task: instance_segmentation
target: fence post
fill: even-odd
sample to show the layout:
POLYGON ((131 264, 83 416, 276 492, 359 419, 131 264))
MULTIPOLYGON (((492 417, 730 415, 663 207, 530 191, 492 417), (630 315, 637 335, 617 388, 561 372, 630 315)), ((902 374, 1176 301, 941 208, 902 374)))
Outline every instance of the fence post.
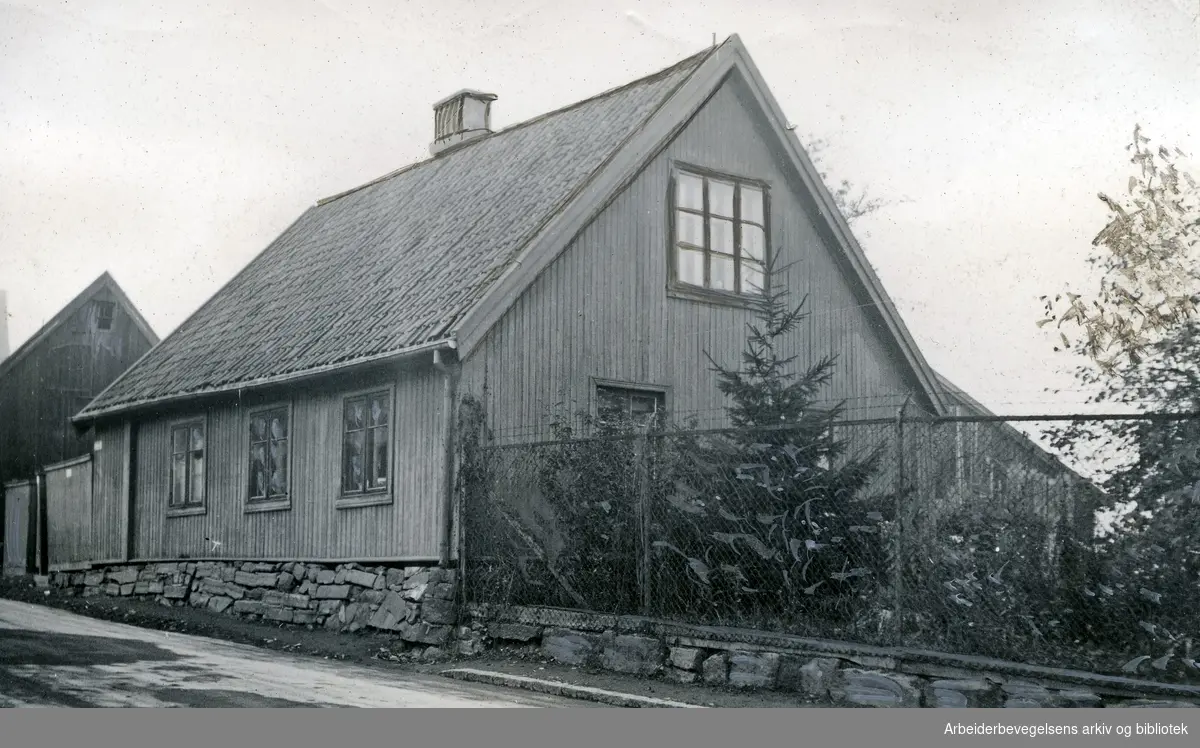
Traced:
MULTIPOLYGON (((964 424, 960 421, 956 421, 954 425, 955 431, 955 446, 956 499, 959 506, 965 503, 965 463, 963 430, 964 424)), ((954 414, 957 418, 962 416, 962 406, 955 406, 954 414)))
POLYGON ((471 459, 466 453, 471 436, 464 437, 461 430, 463 426, 461 417, 455 427, 459 443, 454 452, 455 466, 454 464, 455 486, 459 517, 457 532, 457 591, 460 611, 464 611, 471 600, 468 588, 467 560, 468 524, 474 521, 473 513, 476 509, 471 502, 472 485, 467 484, 474 476, 464 475, 464 465, 471 459))
POLYGON ((48 575, 49 553, 47 490, 45 472, 40 469, 36 472, 35 487, 35 494, 37 523, 36 534, 36 574, 43 576, 48 575))
POLYGON ((911 399, 911 394, 898 409, 896 420, 896 448, 897 459, 894 507, 896 525, 895 538, 895 550, 896 554, 894 571, 893 588, 895 599, 895 623, 897 634, 902 636, 903 630, 904 600, 904 574, 905 560, 904 556, 905 524, 904 520, 905 470, 905 447, 904 424, 905 412, 911 399))
POLYGON ((649 525, 649 439, 647 430, 642 430, 637 439, 637 491, 638 495, 636 517, 639 530, 637 579, 640 595, 640 611, 643 616, 651 616, 651 555, 649 525))

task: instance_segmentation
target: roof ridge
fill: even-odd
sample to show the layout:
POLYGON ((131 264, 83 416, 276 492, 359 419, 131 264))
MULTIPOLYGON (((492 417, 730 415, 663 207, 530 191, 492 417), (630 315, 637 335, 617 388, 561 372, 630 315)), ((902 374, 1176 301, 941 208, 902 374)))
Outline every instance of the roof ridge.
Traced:
POLYGON ((510 125, 504 128, 478 138, 442 156, 433 156, 408 164, 360 185, 318 200, 315 205, 319 207, 383 182, 419 167, 437 161, 447 161, 459 154, 465 152, 482 143, 535 124, 551 117, 560 115, 582 106, 608 97, 637 86, 647 84, 668 76, 676 71, 713 53, 719 47, 710 47, 700 52, 689 56, 655 72, 588 97, 510 125))
MULTIPOLYGON (((350 243, 382 247, 382 234, 362 235, 362 229, 411 230, 414 206, 388 198, 393 185, 421 183, 421 210, 436 210, 436 200, 448 200, 460 209, 466 193, 455 187, 462 173, 490 174, 477 169, 507 169, 481 195, 498 206, 512 204, 505 189, 524 190, 530 202, 521 210, 499 210, 491 229, 471 234, 490 250, 463 267, 476 275, 514 249, 526 232, 537 230, 546 211, 563 209, 557 199, 579 180, 590 181, 599 167, 658 111, 726 49, 737 48, 737 36, 645 76, 508 127, 479 141, 510 132, 526 131, 491 147, 465 147, 436 158, 445 165, 417 173, 429 160, 415 163, 340 196, 363 190, 358 198, 338 203, 334 197, 311 206, 161 342, 74 417, 77 423, 185 395, 238 391, 245 385, 264 386, 280 374, 353 365, 420 338, 426 343, 442 338, 461 308, 473 303, 478 290, 439 269, 443 262, 425 247, 424 236, 405 236, 404 243, 431 278, 454 293, 450 308, 417 300, 424 292, 410 281, 392 283, 385 288, 387 303, 413 305, 418 318, 410 324, 369 324, 349 343, 327 343, 325 333, 312 329, 312 315, 287 310, 295 288, 268 292, 287 302, 267 314, 274 327, 258 337, 270 337, 295 322, 307 323, 299 350, 289 343, 281 353, 290 359, 284 368, 264 359, 250 365, 217 351, 214 334, 243 330, 231 311, 243 302, 231 291, 246 277, 249 289, 268 282, 272 274, 264 270, 265 257, 289 258, 289 251, 311 258, 332 250, 337 256, 328 271, 343 266, 352 253, 350 243), (565 139, 555 158, 535 159, 546 151, 544 140, 526 135, 544 131, 565 139), (214 355, 214 362, 195 372, 187 347, 193 343, 214 355), (527 170, 506 168, 532 157, 542 171, 521 177, 527 170), (358 215, 360 203, 372 214, 358 215)), ((437 222, 439 241, 448 241, 451 220, 437 222)), ((375 314, 379 309, 364 303, 354 307, 363 315, 375 314)))
POLYGON ((0 377, 7 375, 10 370, 54 330, 65 321, 103 288, 107 287, 119 289, 111 274, 105 270, 44 321, 37 329, 6 357, 0 361, 0 377))

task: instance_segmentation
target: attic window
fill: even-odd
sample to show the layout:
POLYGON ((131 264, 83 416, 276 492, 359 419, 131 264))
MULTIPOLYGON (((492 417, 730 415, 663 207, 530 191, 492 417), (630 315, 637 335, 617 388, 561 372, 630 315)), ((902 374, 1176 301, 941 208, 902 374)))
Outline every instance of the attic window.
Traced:
POLYGON ((95 301, 96 317, 96 328, 99 330, 111 330, 115 309, 115 302, 106 301, 95 301))
POLYGON ((729 294, 761 296, 766 286, 765 268, 767 263, 766 230, 767 202, 765 185, 759 182, 688 169, 677 171, 674 179, 673 216, 674 245, 672 249, 674 277, 678 284, 729 294))

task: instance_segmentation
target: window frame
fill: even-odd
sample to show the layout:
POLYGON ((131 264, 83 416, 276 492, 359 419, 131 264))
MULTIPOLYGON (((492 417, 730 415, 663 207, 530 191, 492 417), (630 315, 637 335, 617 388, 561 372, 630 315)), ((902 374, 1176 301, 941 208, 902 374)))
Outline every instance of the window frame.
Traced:
POLYGON ((675 298, 732 306, 749 307, 761 303, 771 286, 770 268, 772 259, 771 240, 771 199, 770 184, 764 180, 727 173, 679 161, 671 161, 667 205, 668 231, 668 295, 675 298), (711 247, 711 213, 708 184, 710 180, 733 183, 735 187, 733 217, 717 216, 733 223, 734 283, 740 287, 742 271, 742 225, 746 223, 757 226, 756 222, 741 218, 741 186, 754 188, 762 192, 763 270, 763 293, 745 291, 714 289, 706 285, 696 285, 680 280, 679 263, 678 215, 680 211, 703 218, 705 283, 710 283, 711 256, 714 252, 711 247), (704 180, 702 210, 678 206, 678 185, 682 174, 704 180))
POLYGON ((591 403, 590 412, 595 424, 601 425, 599 410, 601 389, 623 390, 634 393, 642 393, 662 398, 662 413, 670 413, 672 402, 671 386, 640 382, 634 382, 596 377, 590 377, 590 397, 591 403))
MULTIPOLYGON (((244 513, 250 513, 291 510, 292 482, 294 462, 293 458, 294 442, 294 422, 292 402, 287 400, 257 405, 247 410, 241 432, 246 436, 246 471, 243 482, 245 492, 244 497, 244 513), (287 418, 286 450, 287 472, 285 479, 285 493, 281 496, 272 496, 269 489, 266 497, 256 498, 251 495, 252 465, 252 450, 255 443, 251 434, 252 421, 257 416, 273 413, 283 411, 287 418)), ((266 442, 268 453, 272 439, 268 438, 266 442)))
POLYGON ((395 386, 392 382, 343 393, 340 397, 339 417, 337 423, 338 468, 336 472, 338 483, 335 506, 339 509, 393 504, 394 475, 397 462, 396 437, 396 409, 395 386), (346 437, 345 414, 348 403, 357 399, 369 397, 376 394, 383 394, 389 410, 387 429, 389 443, 387 485, 382 488, 359 491, 347 492, 345 488, 345 441, 346 437))
POLYGON ((95 329, 99 331, 111 331, 115 320, 116 312, 116 302, 107 300, 97 299, 93 301, 95 312, 95 329), (108 311, 107 317, 103 312, 108 311))
MULTIPOLYGON (((207 514, 207 507, 209 472, 209 444, 208 413, 202 415, 177 419, 169 423, 167 430, 167 476, 168 486, 167 517, 193 516, 207 514), (204 437, 203 457, 204 461, 203 474, 201 478, 204 494, 200 501, 187 501, 183 503, 176 503, 174 493, 175 484, 174 475, 174 440, 175 432, 185 428, 189 429, 190 442, 190 429, 198 425, 201 427, 204 437)), ((182 453, 188 457, 185 463, 185 480, 186 492, 190 498, 192 485, 191 455, 196 451, 189 448, 182 453)))

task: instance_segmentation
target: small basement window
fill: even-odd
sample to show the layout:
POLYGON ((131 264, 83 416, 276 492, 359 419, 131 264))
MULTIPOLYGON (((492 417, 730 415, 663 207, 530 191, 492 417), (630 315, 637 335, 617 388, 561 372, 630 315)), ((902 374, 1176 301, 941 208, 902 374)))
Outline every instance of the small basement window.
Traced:
POLYGON ((664 391, 645 388, 596 385, 596 413, 597 421, 601 426, 616 427, 624 424, 642 427, 658 424, 665 415, 665 395, 664 391))
POLYGON ((99 330, 110 330, 113 322, 115 310, 115 303, 108 301, 95 301, 96 317, 96 328, 99 330))

